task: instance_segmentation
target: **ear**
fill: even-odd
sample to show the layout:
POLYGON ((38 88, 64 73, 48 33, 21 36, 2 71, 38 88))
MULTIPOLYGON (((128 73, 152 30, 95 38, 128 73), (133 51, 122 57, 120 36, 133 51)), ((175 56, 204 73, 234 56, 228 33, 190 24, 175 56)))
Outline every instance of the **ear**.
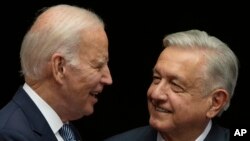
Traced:
POLYGON ((209 110, 208 110, 206 115, 208 118, 212 118, 216 116, 224 107, 228 101, 229 99, 229 94, 226 90, 222 89, 217 89, 211 93, 210 97, 211 103, 209 110))
POLYGON ((51 67, 53 74, 54 77, 57 82, 62 83, 62 78, 64 77, 65 69, 66 61, 62 55, 57 53, 55 54, 53 54, 51 60, 51 67))

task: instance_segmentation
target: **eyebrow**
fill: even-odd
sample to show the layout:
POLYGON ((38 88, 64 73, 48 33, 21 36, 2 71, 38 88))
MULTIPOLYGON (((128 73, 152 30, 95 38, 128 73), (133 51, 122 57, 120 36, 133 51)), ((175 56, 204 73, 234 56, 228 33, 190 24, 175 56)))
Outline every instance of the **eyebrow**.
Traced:
MULTIPOLYGON (((171 73, 166 76, 171 76, 167 78, 170 78, 176 80, 178 80, 180 82, 186 82, 184 81, 185 79, 184 78, 177 74, 175 74, 171 73)), ((156 74, 160 74, 160 72, 154 68, 152 70, 154 75, 156 72, 156 74)))
POLYGON ((158 74, 160 73, 154 68, 153 67, 152 72, 153 74, 157 73, 158 74))

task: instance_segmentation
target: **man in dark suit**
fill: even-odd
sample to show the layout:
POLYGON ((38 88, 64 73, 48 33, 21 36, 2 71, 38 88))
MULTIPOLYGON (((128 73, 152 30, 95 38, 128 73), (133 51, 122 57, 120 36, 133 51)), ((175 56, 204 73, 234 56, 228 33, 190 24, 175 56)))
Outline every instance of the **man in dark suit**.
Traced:
MULTIPOLYGON (((161 135, 157 135, 157 130, 149 126, 143 126, 145 127, 140 127, 114 136, 104 141, 165 141, 159 136, 161 135)), ((205 141, 229 141, 230 133, 228 129, 221 127, 217 125, 213 125, 211 129, 208 134, 204 140, 205 141)))
POLYGON ((91 114, 94 112, 93 106, 97 101, 97 95, 102 92, 104 86, 112 84, 112 78, 107 64, 108 58, 108 41, 103 22, 96 14, 83 8, 63 4, 56 5, 46 9, 36 20, 24 38, 20 52, 22 71, 26 83, 18 90, 12 100, 4 107, 0 110, 0 139, 6 140, 33 141, 62 141, 69 137, 75 140, 81 140, 79 134, 75 128, 69 122, 91 114))
POLYGON ((222 114, 222 112, 228 108, 235 88, 238 76, 238 61, 236 56, 228 46, 217 38, 209 35, 206 32, 198 30, 191 30, 189 31, 179 32, 171 34, 165 37, 163 41, 165 47, 159 57, 153 70, 153 80, 147 92, 149 113, 150 113, 149 126, 142 127, 116 135, 104 141, 229 141, 229 130, 221 127, 212 122, 213 118, 222 114))

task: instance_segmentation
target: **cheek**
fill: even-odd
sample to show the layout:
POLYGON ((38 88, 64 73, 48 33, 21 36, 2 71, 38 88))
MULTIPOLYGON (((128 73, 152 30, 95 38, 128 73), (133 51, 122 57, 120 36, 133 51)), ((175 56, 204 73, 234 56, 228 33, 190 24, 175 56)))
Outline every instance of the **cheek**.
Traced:
POLYGON ((84 81, 86 84, 87 85, 90 87, 95 87, 93 86, 98 85, 99 81, 100 83, 101 77, 98 73, 92 73, 90 74, 84 78, 86 80, 84 81))
POLYGON ((173 103, 174 103, 174 108, 176 111, 179 118, 182 118, 179 120, 184 120, 184 121, 188 120, 197 119, 197 120, 202 117, 205 116, 205 111, 206 111, 205 107, 206 105, 205 101, 199 100, 200 101, 196 101, 189 99, 175 99, 173 103))
POLYGON ((191 108, 193 104, 190 100, 184 97, 180 96, 176 94, 169 95, 169 99, 168 97, 169 102, 176 113, 177 115, 185 113, 184 114, 190 113, 189 112, 194 108, 191 108))
POLYGON ((94 85, 100 80, 100 76, 98 74, 95 70, 84 70, 86 71, 81 71, 83 72, 76 74, 78 75, 73 76, 74 78, 73 83, 70 85, 74 84, 74 85, 82 88, 83 89, 88 89, 94 85))
POLYGON ((82 74, 82 78, 86 80, 88 82, 97 81, 95 80, 100 80, 101 76, 101 74, 95 69, 87 69, 89 70, 85 70, 82 74))
POLYGON ((82 75, 83 74, 78 74, 73 76, 73 75, 69 78, 67 82, 64 86, 66 86, 68 91, 71 93, 76 93, 73 95, 77 96, 75 95, 87 95, 84 93, 88 93, 89 90, 93 84, 92 83, 90 77, 84 74, 82 75))

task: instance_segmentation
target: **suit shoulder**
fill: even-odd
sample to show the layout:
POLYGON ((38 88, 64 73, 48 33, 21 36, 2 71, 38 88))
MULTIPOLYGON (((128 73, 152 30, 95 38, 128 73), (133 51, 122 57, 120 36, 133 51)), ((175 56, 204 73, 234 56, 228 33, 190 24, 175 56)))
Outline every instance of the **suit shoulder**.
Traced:
POLYGON ((149 126, 142 126, 144 127, 139 127, 126 131, 122 133, 118 134, 106 139, 105 141, 129 141, 127 140, 132 141, 148 141, 155 140, 157 135, 157 133, 154 129, 149 126))
POLYGON ((216 124, 213 124, 211 129, 206 138, 205 141, 227 141, 231 140, 229 139, 230 137, 230 133, 229 129, 222 127, 216 124))
POLYGON ((0 141, 32 141, 32 139, 30 139, 24 136, 21 132, 17 131, 13 131, 11 128, 11 130, 5 129, 0 129, 0 141))
POLYGON ((21 126, 25 123, 28 124, 28 122, 22 110, 12 101, 10 101, 7 105, 0 110, 0 129, 5 128, 13 128, 11 127, 16 128, 17 126, 21 126))

